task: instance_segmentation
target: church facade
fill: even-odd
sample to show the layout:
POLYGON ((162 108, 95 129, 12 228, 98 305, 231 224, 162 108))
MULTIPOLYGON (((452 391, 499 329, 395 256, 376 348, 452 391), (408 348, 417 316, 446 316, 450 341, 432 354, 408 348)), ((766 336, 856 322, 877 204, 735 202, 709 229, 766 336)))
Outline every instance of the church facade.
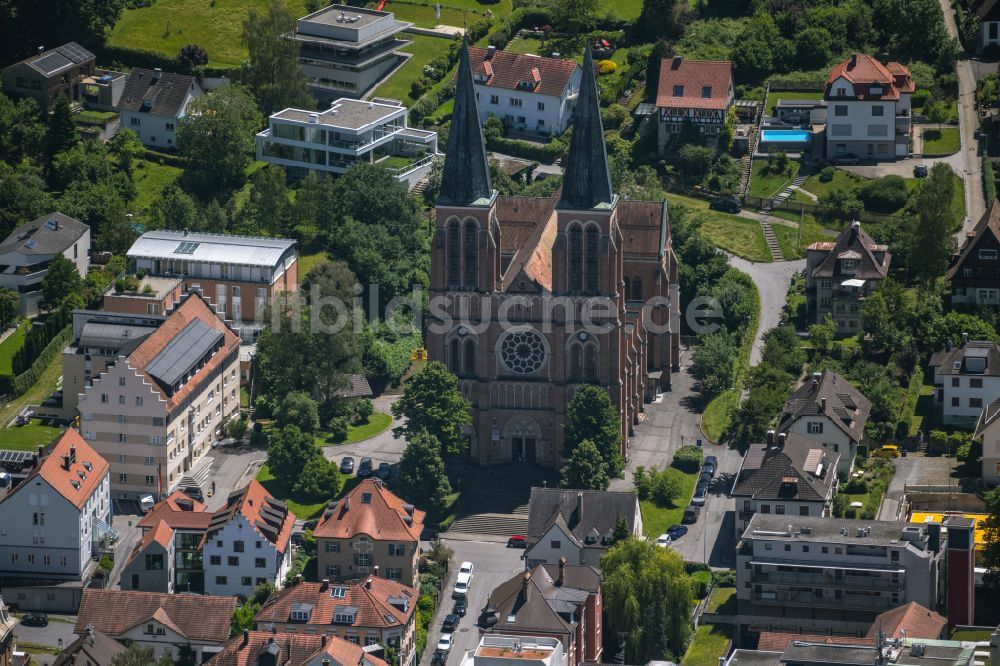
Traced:
POLYGON ((518 462, 558 465, 561 457, 566 408, 576 390, 585 383, 605 387, 622 416, 621 444, 623 456, 645 405, 670 386, 670 373, 678 369, 680 323, 677 264, 672 247, 667 203, 621 200, 612 190, 592 62, 588 49, 561 192, 552 198, 498 196, 491 186, 467 48, 463 47, 459 64, 454 111, 436 213, 436 227, 432 243, 430 306, 427 347, 430 358, 444 362, 458 377, 461 391, 472 404, 471 457, 478 465, 518 462))

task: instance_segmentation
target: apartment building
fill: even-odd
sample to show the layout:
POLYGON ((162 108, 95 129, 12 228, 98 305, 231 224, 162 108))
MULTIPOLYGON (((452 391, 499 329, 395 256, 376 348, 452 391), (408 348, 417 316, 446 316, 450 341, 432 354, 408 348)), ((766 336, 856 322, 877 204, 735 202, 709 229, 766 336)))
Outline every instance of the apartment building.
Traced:
POLYGON ((284 503, 275 499, 254 479, 247 486, 230 494, 224 507, 213 515, 202 542, 202 560, 205 572, 205 590, 207 594, 251 596, 256 585, 272 583, 279 588, 292 562, 291 536, 295 518, 284 503))
POLYGON ((133 499, 148 493, 163 496, 179 485, 183 475, 200 463, 214 440, 220 436, 222 426, 239 412, 239 338, 216 314, 199 292, 191 292, 174 311, 127 356, 121 357, 102 374, 93 378, 79 398, 80 426, 84 437, 112 466, 111 486, 115 497, 133 499))
POLYGON ((978 421, 985 407, 1000 397, 1000 346, 991 341, 970 340, 964 335, 960 345, 953 346, 950 342, 943 350, 933 353, 928 366, 934 369, 935 407, 940 410, 942 422, 947 425, 973 429, 978 421))
POLYGON ((206 666, 389 666, 387 662, 355 644, 335 636, 278 633, 266 631, 245 631, 230 639, 219 653, 214 655, 206 662, 206 666))
POLYGON ((826 370, 821 373, 813 373, 812 378, 796 389, 786 402, 779 420, 778 432, 801 435, 814 442, 826 452, 827 460, 831 460, 835 455, 839 456, 835 473, 844 478, 853 469, 854 459, 864 439, 865 428, 871 409, 871 402, 847 380, 834 372, 826 370))
POLYGON ((886 278, 891 260, 891 256, 886 245, 877 244, 861 227, 860 222, 854 221, 832 242, 816 242, 807 247, 806 286, 807 305, 810 319, 818 323, 822 323, 827 313, 831 314, 836 325, 836 334, 840 336, 854 335, 862 330, 862 309, 864 300, 886 278))
POLYGON ((603 653, 602 612, 603 580, 598 570, 591 566, 569 565, 563 557, 557 565, 541 564, 502 583, 490 593, 487 603, 480 618, 481 634, 485 636, 544 636, 559 639, 569 666, 579 666, 584 663, 600 662, 603 653))
POLYGON ((622 521, 629 533, 637 537, 643 535, 643 526, 638 497, 634 492, 617 492, 534 487, 531 491, 528 528, 526 536, 528 545, 524 558, 529 569, 541 563, 557 565, 562 557, 570 564, 598 566, 600 559, 611 545, 618 522, 622 521))
POLYGON ((319 576, 333 580, 337 580, 365 575, 377 570, 381 576, 412 586, 416 584, 420 549, 419 542, 426 514, 398 497, 387 489, 381 480, 369 478, 360 483, 341 499, 330 504, 313 533, 317 541, 319 576))
POLYGON ((975 437, 982 442, 982 479, 985 484, 991 487, 1000 484, 1000 428, 995 427, 1000 421, 997 417, 1000 413, 1000 397, 986 406, 982 412, 976 426, 975 437))
POLYGON ((398 50, 413 42, 398 35, 413 23, 396 21, 393 13, 342 4, 332 4, 297 20, 295 30, 285 36, 299 43, 299 65, 311 94, 323 105, 342 97, 360 98, 379 83, 410 55, 398 50))
MULTIPOLYGON (((4 593, 23 610, 34 609, 44 601, 29 593, 19 598, 12 588, 22 586, 11 579, 23 579, 26 586, 29 581, 82 581, 93 570, 92 558, 102 537, 111 533, 111 503, 108 462, 72 429, 64 432, 45 452, 32 474, 11 489, 0 488, 0 577, 5 579, 4 593)), ((61 604, 64 600, 54 599, 46 600, 61 604)))
POLYGON ((994 200, 991 207, 979 221, 973 231, 969 232, 955 257, 947 275, 951 285, 951 302, 956 305, 985 306, 995 306, 1000 304, 1000 226, 1000 200, 994 200))
POLYGON ((357 162, 378 163, 390 168, 399 180, 411 186, 429 172, 432 160, 438 156, 437 132, 408 127, 408 109, 396 100, 376 100, 366 101, 341 98, 333 102, 328 109, 321 112, 290 108, 284 109, 269 116, 268 128, 258 133, 256 139, 257 159, 284 167, 291 177, 300 178, 310 172, 342 174, 357 162))
POLYGON ((298 291, 297 242, 293 240, 179 231, 159 230, 143 233, 126 253, 133 271, 141 271, 153 276, 183 278, 183 292, 198 291, 214 310, 233 323, 236 328, 259 330, 259 326, 248 326, 263 318, 266 307, 281 293, 298 291))
POLYGON ((106 589, 86 589, 84 593, 73 631, 78 635, 86 634, 89 627, 121 642, 127 642, 142 648, 152 648, 154 660, 168 654, 177 663, 187 651, 198 665, 220 650, 229 638, 232 615, 238 603, 237 597, 182 594, 166 594, 106 589))
POLYGON ((42 294, 42 282, 48 272, 48 267, 57 255, 61 255, 73 262, 82 278, 86 276, 90 261, 91 235, 89 226, 75 219, 58 212, 51 212, 17 228, 0 243, 0 287, 13 291, 19 295, 19 314, 33 316, 38 313, 42 294))
POLYGON ((911 95, 916 87, 908 68, 897 62, 880 63, 875 57, 864 54, 855 54, 833 67, 824 88, 824 99, 827 103, 826 154, 829 159, 848 155, 871 160, 885 160, 908 156, 912 124, 911 111, 911 95))
POLYGON ((562 643, 556 638, 540 636, 518 636, 484 635, 475 649, 466 652, 459 666, 568 666, 566 654, 562 648, 562 643))
POLYGON ((740 616, 747 618, 747 624, 761 629, 814 633, 847 633, 867 631, 877 614, 914 601, 926 608, 936 608, 939 601, 939 575, 943 575, 942 531, 940 524, 909 525, 891 521, 868 521, 813 517, 795 517, 758 513, 752 519, 737 545, 737 594, 740 616))
POLYGON ((976 644, 972 642, 905 637, 894 639, 881 636, 875 641, 853 638, 825 637, 803 637, 787 642, 782 649, 773 651, 738 649, 728 658, 720 660, 720 666, 873 666, 973 666, 976 644))
MULTIPOLYGON (((146 549, 137 547, 121 576, 121 589, 160 592, 174 591, 204 593, 204 572, 202 550, 202 543, 213 516, 202 503, 192 499, 180 491, 175 491, 144 516, 137 525, 143 534, 141 544, 150 542, 150 533, 156 531, 162 523, 172 531, 172 544, 164 549, 173 552, 173 560, 170 571, 172 578, 166 573, 153 573, 154 584, 143 578, 150 572, 144 557, 146 549)), ((164 536, 159 536, 153 544, 165 542, 164 536)), ((156 545, 152 545, 154 556, 160 548, 156 545)), ((155 557, 151 565, 156 566, 155 557)))
POLYGON ((260 631, 272 629, 279 632, 328 636, 336 636, 356 645, 365 647, 379 645, 395 648, 399 666, 416 666, 414 619, 417 595, 413 588, 376 575, 345 582, 332 582, 328 580, 318 583, 301 582, 275 593, 265 602, 255 618, 256 629, 260 631))
POLYGON ((582 70, 578 64, 571 60, 498 50, 492 45, 484 49, 470 46, 469 53, 481 124, 491 115, 501 118, 508 129, 518 132, 545 135, 560 134, 568 127, 581 85, 582 70))
POLYGON ((762 444, 753 444, 748 448, 731 494, 735 502, 735 522, 737 539, 744 533, 752 517, 758 513, 775 515, 828 517, 832 515, 833 500, 838 488, 837 470, 840 454, 826 449, 815 441, 797 433, 777 434, 772 430, 767 432, 767 441, 762 444))
POLYGON ((668 59, 661 59, 656 98, 658 137, 658 150, 662 155, 680 135, 686 123, 694 124, 706 145, 715 146, 735 101, 732 71, 734 65, 729 61, 689 60, 679 56, 668 59))
POLYGON ((150 70, 136 67, 129 74, 118 104, 122 127, 134 131, 139 137, 143 144, 150 148, 173 150, 177 145, 177 128, 182 118, 188 114, 191 102, 205 93, 195 76, 164 72, 158 68, 150 70))
POLYGON ((6 67, 1 72, 4 94, 17 98, 32 98, 38 103, 43 112, 50 112, 57 98, 65 94, 73 102, 79 98, 79 85, 82 80, 95 72, 96 56, 75 42, 70 42, 61 46, 47 50, 40 46, 37 54, 6 67))

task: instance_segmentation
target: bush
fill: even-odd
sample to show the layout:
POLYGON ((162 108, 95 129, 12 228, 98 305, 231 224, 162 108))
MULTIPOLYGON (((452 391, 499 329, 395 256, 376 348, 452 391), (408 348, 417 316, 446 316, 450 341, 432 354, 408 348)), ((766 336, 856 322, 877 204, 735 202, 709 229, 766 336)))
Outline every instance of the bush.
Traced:
POLYGON ((681 487, 679 479, 667 470, 659 470, 654 467, 647 469, 640 465, 633 473, 633 480, 638 497, 642 500, 652 500, 657 506, 664 507, 675 506, 681 491, 681 487))
POLYGON ((604 75, 612 73, 616 71, 618 67, 614 61, 610 60, 601 60, 598 65, 599 69, 599 74, 604 75))
POLYGON ((346 440, 350 423, 348 416, 337 416, 332 418, 329 422, 328 428, 334 441, 346 440))
POLYGON ((713 579, 715 587, 736 587, 736 574, 735 570, 720 570, 712 572, 713 579))
POLYGON ((712 580, 712 573, 709 571, 698 571, 690 575, 695 595, 698 599, 702 599, 706 597, 709 591, 712 580))
POLYGON ((701 468, 703 457, 703 453, 702 448, 694 445, 687 445, 680 448, 675 454, 671 465, 683 472, 688 473, 697 473, 701 468))
POLYGON ((914 110, 918 109, 922 109, 931 96, 931 91, 926 88, 921 88, 912 93, 911 98, 911 105, 914 110))
POLYGON ((52 338, 37 356, 28 368, 21 373, 12 378, 8 376, 0 377, 0 392, 10 393, 12 397, 20 396, 33 386, 55 356, 62 352, 71 339, 72 333, 72 326, 66 326, 59 334, 52 338))
POLYGON ((884 214, 893 213, 905 205, 909 195, 905 181, 901 176, 891 175, 866 183, 859 187, 857 193, 866 210, 884 214))
POLYGON ((832 182, 835 176, 836 171, 835 167, 831 166, 827 166, 822 169, 819 176, 819 180, 825 183, 832 182))
POLYGON ((201 65, 207 64, 208 60, 208 56, 206 50, 197 44, 187 44, 180 49, 176 60, 182 65, 191 68, 201 65))
POLYGON ((353 419, 355 425, 365 425, 374 412, 374 407, 372 401, 369 399, 365 398, 359 400, 354 404, 353 411, 353 419))

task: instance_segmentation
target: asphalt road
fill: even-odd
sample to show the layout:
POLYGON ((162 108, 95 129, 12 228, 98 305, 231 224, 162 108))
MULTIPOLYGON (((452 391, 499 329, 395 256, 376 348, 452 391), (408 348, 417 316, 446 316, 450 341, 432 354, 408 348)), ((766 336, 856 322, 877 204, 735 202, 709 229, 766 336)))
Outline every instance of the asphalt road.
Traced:
MULTIPOLYGON (((392 425, 385 431, 371 438, 356 443, 325 446, 323 450, 325 457, 338 463, 345 457, 354 457, 356 468, 362 457, 372 457, 374 469, 382 462, 388 462, 392 468, 392 474, 396 474, 399 461, 406 446, 406 440, 392 436, 392 429, 402 423, 402 419, 393 419, 392 425)), ((383 395, 373 400, 376 411, 389 413, 392 402, 398 399, 399 395, 383 395)))
MULTIPOLYGON (((451 591, 461 562, 470 561, 474 566, 473 580, 468 595, 468 612, 461 620, 457 630, 453 633, 454 643, 447 660, 447 664, 456 665, 461 663, 466 652, 475 649, 479 642, 479 631, 476 623, 489 595, 498 585, 523 571, 524 565, 521 556, 525 551, 518 549, 507 549, 504 542, 487 542, 447 539, 446 544, 454 550, 454 556, 450 562, 448 578, 442 593, 442 601, 428 630, 428 643, 420 662, 421 666, 428 666, 435 652, 435 647, 441 634, 441 627, 444 617, 452 611, 451 591)), ((426 549, 429 544, 420 544, 426 549)))
POLYGON ((61 639, 63 647, 70 644, 76 637, 72 631, 76 621, 76 616, 49 615, 49 622, 47 627, 29 627, 18 624, 14 631, 15 641, 21 643, 27 643, 57 648, 61 639))
POLYGON ((804 259, 792 261, 764 263, 753 262, 730 255, 729 264, 750 276, 758 290, 761 310, 758 328, 751 354, 750 362, 752 366, 760 362, 763 345, 763 334, 779 324, 787 293, 793 273, 804 270, 806 263, 804 259))
MULTIPOLYGON (((721 568, 731 568, 735 563, 735 550, 734 503, 729 494, 742 461, 738 451, 722 445, 707 444, 705 450, 705 455, 715 455, 719 461, 718 471, 709 488, 709 495, 697 522, 687 526, 690 530, 670 546, 681 554, 685 561, 708 562, 711 566, 721 568)), ((652 540, 660 535, 649 535, 652 540)))

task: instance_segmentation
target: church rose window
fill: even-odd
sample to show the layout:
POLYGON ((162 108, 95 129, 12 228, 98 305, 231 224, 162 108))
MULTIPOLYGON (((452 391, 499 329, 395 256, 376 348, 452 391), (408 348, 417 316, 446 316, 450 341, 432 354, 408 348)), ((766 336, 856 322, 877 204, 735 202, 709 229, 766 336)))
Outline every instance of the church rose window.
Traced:
POLYGON ((520 374, 530 374, 540 369, 545 364, 546 352, 545 344, 542 338, 537 332, 529 330, 511 332, 502 342, 500 352, 503 363, 510 371, 520 374))

